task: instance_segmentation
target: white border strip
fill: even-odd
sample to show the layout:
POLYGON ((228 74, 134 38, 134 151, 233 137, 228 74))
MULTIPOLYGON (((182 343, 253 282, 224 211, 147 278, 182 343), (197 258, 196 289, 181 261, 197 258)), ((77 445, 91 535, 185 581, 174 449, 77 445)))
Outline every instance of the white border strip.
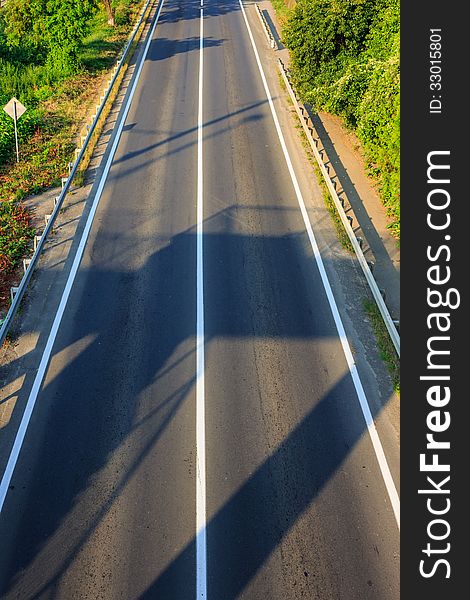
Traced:
POLYGON ((242 0, 238 0, 240 5, 251 42, 274 122, 294 188, 307 232, 324 287, 347 362, 367 427, 379 465, 390 500, 398 527, 400 529, 400 500, 378 435, 367 399, 363 388, 338 309, 326 272, 311 224, 302 194, 284 138, 258 52, 242 0))
POLYGON ((197 232, 196 236, 197 307, 196 338, 196 499, 196 599, 203 600, 207 599, 207 551, 206 528, 206 459, 205 426, 205 396, 204 301, 203 239, 203 95, 204 11, 201 7, 200 14, 199 82, 197 177, 197 232))
POLYGON ((50 359, 53 347, 78 269, 80 265, 88 238, 101 197, 121 135, 139 80, 141 73, 165 0, 161 1, 156 18, 148 37, 146 45, 124 110, 122 114, 110 152, 98 187, 86 223, 55 317, 52 326, 24 412, 9 458, 7 465, 0 484, 0 513, 2 510, 11 480, 24 440, 29 423, 50 359))

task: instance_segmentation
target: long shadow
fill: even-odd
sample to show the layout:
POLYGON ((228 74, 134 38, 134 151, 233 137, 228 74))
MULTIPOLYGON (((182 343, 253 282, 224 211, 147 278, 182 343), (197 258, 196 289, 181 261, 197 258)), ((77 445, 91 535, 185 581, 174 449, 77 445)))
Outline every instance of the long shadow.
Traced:
MULTIPOLYGON (((176 54, 189 52, 199 48, 199 39, 193 38, 182 40, 171 40, 166 38, 158 37, 152 42, 148 60, 162 60, 170 58, 176 54)), ((165 3, 165 9, 161 16, 160 22, 173 22, 179 19, 200 18, 200 0, 187 1, 181 0, 174 4, 165 3)), ((190 135, 197 131, 197 126, 176 134, 167 136, 159 142, 149 146, 139 151, 126 154, 122 159, 116 160, 114 164, 137 157, 141 154, 149 152, 182 137, 190 135)), ((207 10, 207 14, 225 13, 233 8, 239 10, 238 4, 234 2, 221 2, 207 10)), ((243 108, 225 117, 208 122, 205 126, 216 125, 220 120, 233 118, 241 113, 251 110, 267 102, 263 101, 243 108)), ((78 244, 81 229, 80 227, 75 237, 68 257, 65 262, 65 267, 73 261, 74 251, 78 244)), ((34 377, 34 369, 30 368, 26 376, 24 387, 29 389, 34 377)), ((206 37, 205 42, 206 47, 213 47, 221 45, 225 40, 213 40, 206 37)), ((193 146, 193 142, 182 146, 171 153, 177 153, 193 146)), ((44 346, 47 336, 41 335, 38 341, 38 347, 44 346)), ((81 226, 85 222, 89 209, 88 205, 81 218, 81 226)), ((124 127, 124 131, 132 130, 136 124, 131 122, 124 127)), ((149 132, 140 130, 139 136, 155 135, 155 132, 149 132)), ((13 360, 7 365, 10 372, 14 369, 14 365, 17 361, 13 360)), ((262 117, 254 114, 249 116, 246 120, 254 120, 262 117)), ((97 44, 102 42, 89 42, 90 47, 97 44)), ((142 164, 141 168, 146 167, 151 160, 142 164)), ((3 368, 0 364, 0 375, 3 368)), ((28 332, 23 327, 22 332, 28 332)), ((165 158, 170 154, 167 154, 161 158, 165 158)), ((29 354, 34 354, 33 349, 29 354)), ((6 445, 10 445, 9 439, 6 445)), ((43 278, 48 276, 43 274, 43 278)), ((54 280, 55 275, 51 275, 54 280)))
MULTIPOLYGON (((360 439, 364 433, 364 426, 358 420, 350 422, 347 427, 340 427, 337 416, 345 402, 354 401, 351 397, 349 375, 337 383, 244 484, 209 521, 206 528, 209 563, 208 597, 220 600, 235 600, 246 587, 344 461, 350 450, 360 439)), ((189 600, 195 597, 195 579, 186 582, 183 595, 174 593, 174 582, 180 573, 190 571, 195 556, 195 537, 146 591, 140 596, 140 600, 170 599, 179 600, 189 600)), ((350 554, 348 559, 357 565, 358 569, 364 569, 363 557, 350 554)), ((340 565, 342 557, 338 555, 337 560, 340 565)))
MULTIPOLYGON (((137 471, 140 465, 157 442, 160 437, 174 417, 189 393, 195 382, 195 377, 185 382, 176 392, 165 399, 150 413, 144 418, 134 424, 129 430, 127 435, 135 434, 140 429, 159 418, 158 427, 153 423, 154 431, 136 457, 133 463, 125 473, 122 478, 117 481, 112 492, 105 501, 101 503, 89 522, 88 526, 74 542, 72 550, 65 555, 60 567, 53 576, 49 579, 31 596, 31 600, 40 599, 45 592, 55 589, 61 578, 69 568, 102 520, 107 514, 123 492, 126 486, 137 471)), ((187 575, 191 575, 190 569, 187 575)), ((182 573, 178 574, 181 578, 182 573)))
MULTIPOLYGON (((181 53, 186 53, 195 51, 199 51, 200 45, 200 41, 199 37, 192 37, 179 40, 170 39, 162 37, 157 37, 152 43, 151 49, 147 60, 154 61, 164 61, 171 57, 181 53)), ((204 44, 205 48, 219 47, 226 41, 222 39, 213 39, 209 37, 204 37, 204 44)))
MULTIPOLYGON (((154 155, 146 161, 140 160, 138 164, 134 163, 126 169, 121 169, 117 172, 112 174, 110 179, 116 181, 124 179, 131 174, 145 169, 150 165, 177 155, 197 145, 197 139, 172 148, 161 154, 156 156, 154 155)), ((203 137, 204 142, 219 137, 235 128, 229 123, 226 127, 218 129, 212 133, 205 133, 203 137)), ((153 149, 150 146, 137 151, 125 154, 121 160, 115 162, 124 162, 133 158, 138 155, 147 154, 153 149)), ((265 115, 259 114, 254 114, 243 117, 237 125, 258 121, 265 119, 265 115)), ((152 145, 155 149, 166 144, 166 140, 152 145)))
MULTIPOLYGON (((244 221, 242 217, 236 217, 233 213, 253 210, 267 212, 297 212, 299 209, 282 206, 273 206, 257 204, 256 205, 244 206, 233 205, 222 209, 219 213, 215 213, 205 220, 206 224, 216 220, 222 215, 229 219, 234 219, 240 222, 244 221)), ((14 358, 4 365, 0 365, 0 377, 3 371, 16 373, 17 365, 21 365, 29 355, 34 356, 34 348, 26 355, 22 355, 18 358, 14 358)), ((26 378, 21 387, 2 399, 2 402, 6 402, 10 397, 17 396, 22 388, 30 390, 35 374, 35 370, 33 364, 27 371, 26 378)), ((51 244, 46 247, 45 252, 58 245, 65 243, 71 240, 64 240, 60 242, 51 244)), ((135 245, 130 241, 128 246, 123 246, 122 251, 123 256, 135 245)), ((27 328, 23 328, 23 332, 29 333, 33 331, 27 328)), ((56 285, 52 280, 46 287, 56 285)), ((42 277, 44 278, 48 276, 48 272, 43 272, 42 277)), ((66 261, 71 262, 70 255, 66 261)), ((64 347, 58 347, 59 351, 64 347)), ((73 252, 69 253, 73 256, 73 252)))
POLYGON ((277 31, 277 29, 270 15, 268 10, 262 10, 262 12, 268 24, 274 39, 275 39, 277 46, 278 50, 281 50, 285 48, 277 31))
MULTIPOLYGON (((36 422, 46 424, 19 459, 18 472, 35 472, 24 494, 22 515, 14 515, 17 498, 14 490, 9 494, 1 519, 17 521, 15 548, 3 573, 3 593, 14 593, 18 576, 27 577, 27 566, 43 555, 55 557, 56 564, 44 570, 42 582, 36 578, 30 598, 38 598, 56 586, 130 480, 192 394, 194 381, 195 283, 187 285, 194 276, 195 234, 190 231, 174 236, 166 246, 153 254, 140 269, 127 271, 106 269, 107 256, 82 273, 70 305, 75 320, 66 319, 56 344, 56 353, 92 335, 93 341, 59 371, 51 370, 35 412, 36 422), (106 467, 115 452, 129 444, 132 437, 133 452, 113 477, 112 492, 93 497, 92 477, 106 467), (87 525, 71 529, 64 542, 63 529, 73 516, 73 522, 87 525), (54 486, 50 485, 50 473, 54 473, 54 486), (113 348, 112 358, 103 349, 113 348), (108 299, 96 305, 97 297, 108 299)), ((235 599, 330 478, 365 431, 349 376, 344 377, 318 401, 302 422, 211 521, 208 527, 209 553, 216 548, 218 566, 211 581, 211 598, 235 599), (337 418, 346 404, 357 415, 343 428, 337 418)), ((207 323, 207 345, 215 338, 233 337, 237 339, 323 339, 333 336, 332 318, 311 312, 295 264, 312 262, 304 252, 304 234, 264 237, 224 234, 205 235, 207 266, 211 271, 211 317, 207 323), (233 277, 241 283, 234 294, 223 282, 233 277), (266 295, 265 279, 270 281, 275 293, 266 295), (258 257, 255 262, 246 262, 246 257, 258 257)), ((156 581, 143 598, 193 598, 194 546, 193 540, 156 581)))
MULTIPOLYGON (((20 571, 41 552, 45 540, 51 539, 73 507, 81 493, 89 487, 91 477, 105 466, 115 450, 124 445, 137 427, 142 430, 135 448, 135 459, 118 474, 113 492, 98 502, 92 518, 82 517, 90 523, 76 539, 68 538, 67 548, 55 548, 62 565, 44 587, 53 586, 94 530, 174 416, 192 388, 195 369, 193 352, 185 352, 185 358, 173 356, 176 347, 185 340, 191 340, 195 330, 194 286, 187 283, 193 278, 191 262, 187 258, 195 254, 195 236, 185 236, 150 258, 141 270, 124 272, 96 268, 84 273, 88 293, 77 301, 73 324, 65 318, 63 324, 64 333, 57 340, 55 354, 90 335, 95 336, 93 341, 52 380, 45 383, 35 415, 39 422, 46 418, 44 411, 52 410, 46 429, 30 444, 24 472, 33 470, 39 455, 42 463, 48 465, 47 471, 39 469, 26 499, 28 509, 18 524, 18 540, 25 540, 16 545, 11 564, 16 565, 10 575, 20 571), (142 294, 142 287, 154 277, 161 281, 161 286, 150 294, 142 294), (55 472, 62 494, 50 494, 49 472, 55 472), (92 289, 98 296, 109 295, 109 301, 96 306, 89 294, 92 289), (143 403, 146 407, 147 419, 136 418, 136 411, 143 403), (113 349, 113 356, 102 352, 105 346, 113 349), (162 387, 157 384, 163 376, 167 383, 162 387), (77 428, 76 423, 87 423, 87 428, 77 428), (149 397, 151 385, 156 397, 149 397)), ((5 527, 10 517, 15 522, 14 505, 17 500, 13 489, 9 511, 7 503, 1 516, 5 527)))
MULTIPOLYGON (((24 474, 24 489, 11 490, 1 516, 12 553, 0 560, 0 595, 14 596, 25 580, 29 599, 55 595, 64 576, 115 503, 126 493, 126 488, 187 403, 193 403, 195 363, 195 234, 189 230, 171 237, 166 244, 144 254, 149 257, 143 265, 135 258, 143 255, 137 244, 110 256, 94 247, 90 264, 80 270, 67 310, 72 318, 65 318, 54 348, 56 354, 78 344, 80 352, 56 366, 53 361, 35 410, 36 432, 21 455, 16 472, 24 474), (101 490, 95 479, 111 466, 118 451, 126 456, 101 490), (14 509, 20 504, 24 509, 20 515, 14 509)), ((339 467, 366 430, 348 374, 311 399, 313 407, 290 434, 208 523, 209 556, 218 555, 210 583, 210 598, 234 599, 248 584, 339 467), (343 427, 340 416, 347 405, 353 417, 343 427)), ((305 235, 258 236, 229 233, 207 233, 204 238, 208 269, 213 275, 206 285, 211 297, 211 318, 207 320, 206 345, 219 338, 293 340, 321 340, 335 338, 331 315, 313 311, 301 278, 304 271, 312 272, 312 257, 306 253, 305 235), (241 282, 237 290, 230 292, 230 280, 241 282)), ((194 598, 194 543, 193 539, 158 577, 141 598, 194 598)), ((208 2, 206 14, 239 10, 238 2, 208 2)), ((162 22, 180 19, 183 10, 198 3, 179 3, 162 14, 162 22)), ((168 138, 175 139, 195 131, 189 129, 168 138)), ((122 232, 116 231, 114 241, 122 239, 122 232)), ((323 294, 318 279, 313 287, 323 294)), ((176 49, 166 46, 168 57, 176 49)), ((252 105, 233 114, 252 110, 252 105)))
MULTIPOLYGON (((113 164, 118 164, 137 157, 177 140, 193 134, 199 129, 195 126, 172 135, 169 135, 163 139, 155 143, 138 150, 126 153, 119 159, 115 160, 113 164)), ((249 105, 238 110, 218 118, 208 121, 203 124, 203 128, 205 129, 218 124, 224 121, 228 121, 245 113, 249 112, 266 104, 268 100, 264 100, 249 105)), ((246 120, 259 120, 265 117, 259 113, 255 113, 248 116, 246 120)), ((144 130, 139 130, 139 135, 155 135, 155 132, 147 132, 144 130)), ((182 149, 192 146, 194 142, 180 147, 182 149)), ((232 127, 230 125, 222 131, 229 131, 232 127)), ((165 154, 162 158, 166 158, 169 155, 165 154)))

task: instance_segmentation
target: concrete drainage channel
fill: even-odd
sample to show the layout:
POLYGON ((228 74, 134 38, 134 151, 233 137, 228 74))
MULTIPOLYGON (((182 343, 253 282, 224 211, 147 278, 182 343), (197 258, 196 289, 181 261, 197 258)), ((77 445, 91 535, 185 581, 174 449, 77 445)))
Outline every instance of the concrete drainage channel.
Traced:
POLYGON ((83 135, 81 137, 81 147, 76 149, 76 158, 74 162, 69 164, 69 176, 62 179, 62 189, 59 195, 54 199, 51 213, 45 216, 45 227, 41 235, 34 238, 33 253, 32 257, 23 260, 23 266, 24 274, 19 284, 11 288, 10 292, 12 301, 9 310, 1 323, 0 334, 0 348, 5 340, 11 327, 34 271, 44 250, 47 240, 53 231, 54 223, 61 209, 75 179, 83 179, 84 174, 90 163, 96 145, 99 139, 108 116, 111 110, 138 44, 144 31, 150 15, 155 7, 159 5, 160 0, 147 0, 142 9, 139 17, 115 65, 114 70, 107 87, 95 109, 91 123, 85 126, 83 135))
MULTIPOLYGON (((371 249, 364 246, 365 235, 362 233, 350 202, 342 189, 337 190, 339 180, 325 149, 321 144, 320 137, 314 126, 309 110, 298 98, 291 81, 289 73, 281 59, 278 59, 279 70, 311 148, 345 230, 350 240, 359 263, 378 308, 398 356, 400 358, 400 336, 398 330, 399 323, 393 319, 390 313, 372 272, 374 261, 371 249)), ((270 48, 277 49, 277 44, 268 23, 257 3, 256 9, 266 35, 270 48)))

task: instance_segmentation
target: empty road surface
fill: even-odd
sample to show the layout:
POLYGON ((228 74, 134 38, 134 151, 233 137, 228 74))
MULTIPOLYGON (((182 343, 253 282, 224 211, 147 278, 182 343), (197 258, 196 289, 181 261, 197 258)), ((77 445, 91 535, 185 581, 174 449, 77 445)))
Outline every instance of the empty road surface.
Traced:
POLYGON ((316 248, 302 206, 302 192, 292 171, 261 70, 266 46, 253 4, 230 0, 165 0, 156 14, 143 67, 133 94, 78 269, 64 295, 64 310, 43 361, 44 375, 20 449, 11 455, 0 522, 0 598, 9 599, 248 600, 395 600, 399 599, 397 501, 395 488, 371 418, 366 425, 368 406, 316 248))

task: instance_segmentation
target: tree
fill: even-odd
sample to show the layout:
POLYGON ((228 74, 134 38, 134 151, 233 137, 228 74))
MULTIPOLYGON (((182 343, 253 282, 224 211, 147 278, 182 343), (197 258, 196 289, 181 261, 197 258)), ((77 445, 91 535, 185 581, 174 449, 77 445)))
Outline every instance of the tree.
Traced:
POLYGON ((7 43, 11 47, 22 47, 39 51, 44 50, 44 36, 42 32, 43 26, 42 15, 45 3, 40 0, 10 0, 5 6, 3 12, 3 18, 5 25, 4 31, 7 43))
POLYGON ((5 34, 9 45, 15 47, 23 46, 35 49, 38 53, 38 59, 45 59, 50 75, 60 74, 62 76, 72 74, 78 70, 78 51, 81 43, 88 31, 89 21, 96 9, 97 0, 10 0, 5 6, 5 34))
POLYGON ((115 17, 113 4, 112 0, 102 0, 102 4, 103 4, 107 14, 108 18, 108 25, 112 26, 113 28, 115 25, 115 17))
POLYGON ((89 21, 96 9, 96 0, 46 0, 47 15, 45 21, 45 34, 49 51, 47 61, 51 70, 56 70, 63 75, 78 71, 78 52, 81 43, 89 30, 89 21))

